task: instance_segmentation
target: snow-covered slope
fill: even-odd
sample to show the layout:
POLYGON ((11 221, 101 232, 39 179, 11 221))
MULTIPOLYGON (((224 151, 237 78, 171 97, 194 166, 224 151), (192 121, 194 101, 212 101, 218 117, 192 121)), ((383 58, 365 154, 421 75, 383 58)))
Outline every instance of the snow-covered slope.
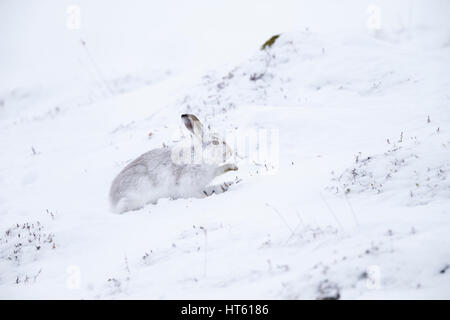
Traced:
POLYGON ((252 54, 238 63, 221 65, 199 77, 198 72, 159 73, 145 86, 127 87, 121 92, 92 97, 67 95, 67 103, 56 104, 46 96, 10 92, 2 97, 0 133, 0 298, 304 298, 450 298, 450 79, 450 28, 445 29, 429 26, 417 26, 398 31, 361 32, 301 29, 282 33, 270 48, 260 50, 261 43, 254 46, 252 54), (128 162, 149 149, 172 144, 178 134, 179 116, 185 112, 194 113, 207 125, 232 139, 248 133, 270 132, 273 145, 269 159, 254 159, 243 150, 237 159, 240 169, 221 178, 235 182, 227 192, 201 199, 162 199, 155 205, 121 215, 111 214, 107 201, 108 189, 113 178, 128 162))

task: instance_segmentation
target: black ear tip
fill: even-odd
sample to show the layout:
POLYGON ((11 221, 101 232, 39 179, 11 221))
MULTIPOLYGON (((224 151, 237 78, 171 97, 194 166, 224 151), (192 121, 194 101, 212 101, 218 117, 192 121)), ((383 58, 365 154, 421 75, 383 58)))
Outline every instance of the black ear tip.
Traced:
POLYGON ((191 119, 195 121, 201 121, 198 118, 198 117, 193 114, 182 114, 181 117, 182 119, 186 119, 187 118, 191 119))

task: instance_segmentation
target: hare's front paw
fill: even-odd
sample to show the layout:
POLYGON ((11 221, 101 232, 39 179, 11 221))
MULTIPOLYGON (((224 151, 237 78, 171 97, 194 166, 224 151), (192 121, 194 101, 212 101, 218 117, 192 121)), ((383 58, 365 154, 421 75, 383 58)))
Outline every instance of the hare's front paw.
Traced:
POLYGON ((222 165, 217 168, 216 167, 215 176, 218 176, 225 173, 230 171, 234 171, 238 170, 238 167, 234 164, 226 164, 222 165))
POLYGON ((228 191, 229 187, 235 182, 224 182, 223 184, 210 186, 206 188, 203 190, 203 194, 208 197, 209 196, 210 196, 213 194, 219 194, 228 191))
POLYGON ((233 183, 234 182, 224 182, 224 183, 220 185, 220 189, 221 187, 222 192, 226 192, 228 189, 233 183))
POLYGON ((225 165, 225 167, 224 172, 233 171, 237 171, 238 169, 237 165, 233 164, 229 164, 225 165))

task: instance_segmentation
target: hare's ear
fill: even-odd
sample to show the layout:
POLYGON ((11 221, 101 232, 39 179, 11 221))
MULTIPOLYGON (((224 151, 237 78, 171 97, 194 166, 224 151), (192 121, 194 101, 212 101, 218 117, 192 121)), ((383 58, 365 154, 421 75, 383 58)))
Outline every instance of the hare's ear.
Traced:
POLYGON ((182 113, 181 118, 185 126, 190 132, 199 137, 203 137, 203 127, 200 121, 195 115, 189 114, 183 114, 182 113))

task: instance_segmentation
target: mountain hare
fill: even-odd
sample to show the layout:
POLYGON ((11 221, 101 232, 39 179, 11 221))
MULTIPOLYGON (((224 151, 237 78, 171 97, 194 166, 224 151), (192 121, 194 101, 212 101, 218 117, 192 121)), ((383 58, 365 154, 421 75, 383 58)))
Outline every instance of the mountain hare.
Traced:
MULTIPOLYGON (((232 155, 232 151, 225 141, 215 134, 204 132, 202 124, 196 116, 191 114, 183 114, 181 118, 185 127, 189 133, 182 141, 173 147, 154 149, 143 154, 127 165, 112 182, 109 195, 112 209, 117 213, 121 213, 131 210, 138 209, 149 203, 156 203, 159 198, 169 197, 174 199, 179 198, 196 197, 208 195, 207 186, 215 177, 231 170, 238 170, 237 166, 226 162, 232 155)), ((221 188, 225 192, 229 185, 225 183, 221 188)))

